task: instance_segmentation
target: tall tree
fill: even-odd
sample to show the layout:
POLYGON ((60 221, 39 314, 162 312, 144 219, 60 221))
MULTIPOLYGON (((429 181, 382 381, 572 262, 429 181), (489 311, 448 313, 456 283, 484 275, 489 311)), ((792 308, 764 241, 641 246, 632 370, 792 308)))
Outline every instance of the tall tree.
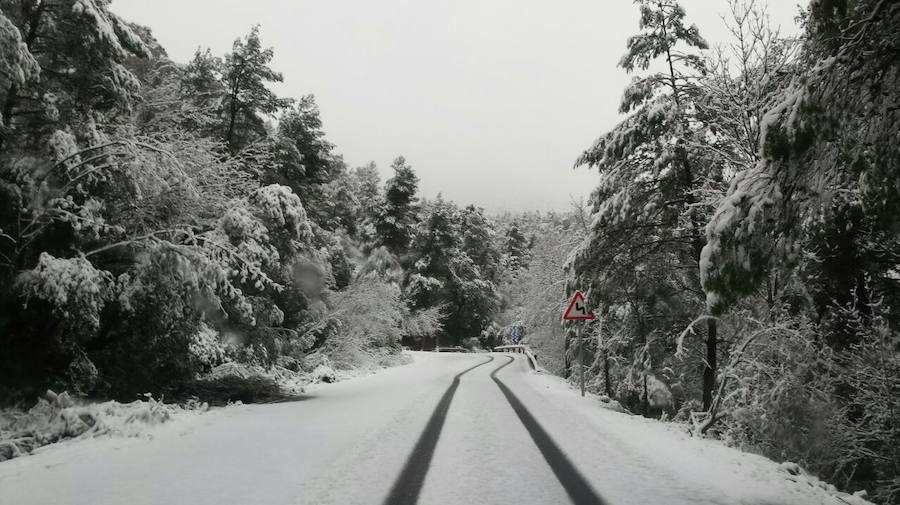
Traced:
POLYGON ((178 89, 176 93, 182 105, 180 113, 172 115, 179 118, 182 125, 185 129, 199 133, 207 137, 219 137, 224 144, 225 140, 220 138, 222 105, 225 94, 225 88, 221 79, 222 69, 223 64, 221 58, 214 56, 209 49, 202 50, 198 48, 193 58, 182 70, 177 81, 178 89))
POLYGON ((469 204, 462 212, 461 221, 463 238, 462 249, 474 262, 478 268, 483 279, 496 283, 499 279, 501 253, 498 249, 494 225, 484 214, 482 209, 469 204))
POLYGON ((347 180, 353 194, 357 207, 356 221, 352 235, 363 244, 372 244, 376 237, 375 226, 378 215, 383 203, 383 196, 381 192, 381 182, 377 167, 373 161, 369 164, 351 169, 347 175, 347 180))
POLYGON ((262 49, 258 25, 252 28, 250 33, 244 39, 235 39, 231 53, 227 54, 224 59, 221 78, 225 93, 222 105, 224 116, 224 140, 232 152, 236 152, 257 138, 265 135, 264 116, 270 116, 291 105, 293 100, 279 97, 266 86, 270 83, 283 82, 282 74, 271 69, 269 65, 274 55, 273 48, 262 49))
MULTIPOLYGON (((718 169, 698 146, 704 144, 708 130, 692 116, 699 93, 697 79, 705 70, 702 56, 683 50, 708 48, 695 25, 686 26, 684 9, 674 0, 636 0, 640 13, 640 34, 630 37, 620 66, 629 72, 648 69, 653 61, 662 58, 665 71, 635 78, 625 91, 619 111, 632 115, 599 140, 578 159, 577 164, 596 167, 602 179, 593 196, 595 216, 592 230, 572 264, 582 288, 592 287, 607 303, 628 305, 635 336, 643 341, 636 349, 635 368, 642 370, 644 386, 649 372, 654 349, 670 349, 678 327, 689 325, 694 313, 702 310, 704 298, 700 284, 699 263, 703 242, 704 209, 699 205, 705 184, 722 179, 718 169), (694 300, 684 305, 680 300, 694 300)), ((707 318, 705 327, 701 397, 706 410, 711 406, 716 373, 718 337, 716 319, 707 318)))
MULTIPOLYGON (((326 140, 318 106, 313 95, 308 95, 301 98, 295 106, 287 111, 281 118, 274 139, 275 159, 274 170, 268 177, 274 181, 291 187, 309 207, 314 219, 318 220, 322 226, 327 226, 326 216, 317 214, 319 209, 324 210, 336 191, 327 191, 325 186, 330 183, 334 183, 345 170, 342 160, 333 153, 334 145, 326 140)), ((338 187, 332 189, 339 191, 348 188, 338 187)))
POLYGON ((418 178, 413 170, 404 157, 400 156, 394 160, 391 167, 395 175, 387 181, 385 189, 384 204, 376 223, 376 229, 379 244, 385 247, 394 254, 401 256, 406 253, 414 231, 418 207, 417 202, 418 178))
POLYGON ((479 337, 499 308, 499 299, 495 284, 484 275, 476 262, 465 252, 466 244, 464 233, 465 223, 463 213, 453 204, 440 199, 427 205, 423 212, 422 220, 416 229, 410 248, 413 264, 406 285, 408 295, 417 309, 440 307, 445 316, 444 321, 445 338, 456 344, 467 338, 479 337))
POLYGON ((353 186, 361 207, 361 211, 365 219, 373 220, 377 214, 378 209, 381 204, 381 181, 377 166, 373 161, 368 164, 360 167, 353 168, 350 172, 350 176, 353 182, 353 186))
POLYGON ((528 260, 527 260, 529 245, 529 241, 526 237, 520 230, 519 225, 515 223, 507 230, 504 243, 504 252, 506 256, 507 266, 510 270, 514 271, 528 266, 528 260))

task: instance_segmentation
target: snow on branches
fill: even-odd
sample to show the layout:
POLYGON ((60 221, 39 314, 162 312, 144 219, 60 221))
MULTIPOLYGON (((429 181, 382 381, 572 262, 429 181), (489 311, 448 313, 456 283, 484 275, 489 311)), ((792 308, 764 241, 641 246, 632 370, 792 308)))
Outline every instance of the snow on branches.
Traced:
POLYGON ((37 62, 29 51, 27 46, 22 39, 19 29, 14 25, 10 19, 0 12, 0 83, 4 83, 4 87, 11 85, 22 86, 39 75, 40 68, 37 62))
POLYGON ((293 253, 298 252, 303 244, 308 244, 312 238, 312 230, 305 210, 298 196, 287 186, 273 184, 259 189, 249 196, 248 203, 258 210, 261 219, 276 241, 280 243, 284 250, 293 253))
POLYGON ((19 274, 15 282, 17 290, 28 300, 40 300, 49 304, 55 317, 59 318, 72 333, 71 337, 77 340, 86 340, 93 336, 100 324, 100 313, 113 294, 114 277, 108 272, 99 270, 84 257, 68 258, 57 258, 43 251, 40 256, 36 267, 19 274))

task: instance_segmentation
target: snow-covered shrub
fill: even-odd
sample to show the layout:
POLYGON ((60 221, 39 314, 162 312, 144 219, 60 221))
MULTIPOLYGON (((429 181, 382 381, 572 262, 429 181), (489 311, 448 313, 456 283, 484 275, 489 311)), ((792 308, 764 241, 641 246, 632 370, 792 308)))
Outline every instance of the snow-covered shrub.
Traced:
MULTIPOLYGON (((893 503, 900 495, 900 424, 896 412, 900 412, 900 359, 896 353, 900 340, 876 314, 870 326, 858 329, 862 341, 849 349, 837 351, 823 344, 818 327, 798 316, 778 314, 769 327, 762 328, 759 339, 745 351, 746 357, 726 371, 732 382, 725 392, 719 429, 722 437, 733 444, 762 453, 774 459, 794 461, 825 479, 852 491, 867 489, 872 491, 877 503, 893 503)), ((850 321, 861 322, 858 316, 846 311, 843 316, 850 321)))
POLYGON ((65 378, 65 383, 72 389, 73 393, 80 394, 87 394, 95 390, 100 378, 99 373, 97 368, 84 352, 79 350, 69 364, 66 371, 65 378))
POLYGON ((402 322, 402 330, 403 338, 413 341, 419 341, 432 338, 439 332, 443 330, 443 320, 445 319, 444 308, 440 306, 423 309, 417 309, 413 310, 405 309, 402 322))
POLYGON ((403 277, 403 270, 397 257, 386 248, 382 247, 374 248, 363 261, 357 274, 357 278, 371 278, 399 284, 403 277))
POLYGON ((217 331, 209 327, 206 323, 201 321, 198 331, 194 334, 189 344, 189 351, 191 359, 197 369, 202 372, 210 370, 226 361, 226 349, 217 331))
POLYGON ((85 258, 56 258, 45 252, 40 255, 37 266, 33 269, 21 273, 16 280, 16 286, 26 300, 40 300, 45 302, 52 308, 52 314, 66 331, 68 338, 78 342, 83 342, 93 337, 100 325, 100 313, 112 295, 113 276, 107 272, 99 270, 85 258))
POLYGON ((186 410, 206 411, 208 404, 194 402, 181 406, 164 404, 148 395, 146 399, 123 404, 115 401, 99 403, 81 403, 64 393, 58 394, 48 390, 32 408, 25 412, 14 409, 0 410, 0 461, 25 455, 42 446, 71 438, 80 438, 107 435, 130 436, 141 436, 154 426, 167 422, 174 416, 186 410))
POLYGON ((195 397, 214 405, 223 405, 238 401, 245 403, 265 402, 281 399, 288 395, 302 393, 302 379, 300 374, 280 367, 270 367, 236 362, 232 361, 219 365, 196 379, 186 383, 180 388, 179 397, 195 397))
POLYGON ((326 340, 322 349, 330 358, 334 368, 343 369, 371 366, 373 361, 372 354, 376 349, 391 349, 395 352, 399 351, 404 306, 399 288, 394 285, 371 279, 362 279, 341 292, 340 303, 331 314, 339 323, 336 333, 326 340))
POLYGON ((743 447, 754 448, 777 458, 790 458, 806 466, 815 461, 835 460, 845 443, 838 443, 839 432, 833 431, 836 427, 834 423, 840 415, 839 409, 827 393, 826 373, 831 357, 826 349, 818 349, 814 341, 814 335, 808 326, 805 330, 788 329, 774 332, 758 345, 748 350, 750 356, 735 368, 736 383, 724 403, 728 415, 721 421, 723 434, 743 447))
POLYGON ((13 297, 6 306, 7 317, 0 317, 0 325, 9 324, 8 329, 0 327, 0 344, 7 352, 0 351, 0 376, 15 396, 30 394, 43 387, 63 387, 77 393, 89 393, 98 381, 98 369, 82 349, 96 338, 101 328, 101 316, 114 297, 114 281, 111 274, 96 267, 84 257, 58 258, 46 252, 40 255, 36 266, 19 274, 12 285, 13 297))
POLYGON ((329 260, 335 289, 341 290, 349 286, 353 278, 354 268, 345 249, 340 244, 332 246, 329 250, 329 260))
POLYGON ((120 277, 118 303, 107 319, 109 345, 95 355, 95 359, 109 381, 110 393, 126 396, 138 391, 169 392, 185 381, 193 378, 203 367, 202 360, 197 360, 191 348, 197 350, 197 336, 202 330, 201 322, 205 313, 214 314, 221 312, 220 285, 224 272, 209 264, 202 255, 190 256, 185 251, 167 246, 160 246, 141 254, 130 272, 120 277))
POLYGON ((320 364, 310 373, 311 381, 315 383, 321 382, 326 383, 333 383, 337 381, 337 375, 335 371, 328 362, 326 357, 321 364, 320 364))

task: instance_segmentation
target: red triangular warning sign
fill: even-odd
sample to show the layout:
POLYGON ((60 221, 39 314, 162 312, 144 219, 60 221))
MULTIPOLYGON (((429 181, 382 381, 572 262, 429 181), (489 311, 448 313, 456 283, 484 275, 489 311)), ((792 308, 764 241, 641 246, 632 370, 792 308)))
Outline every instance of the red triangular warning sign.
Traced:
POLYGON ((580 291, 576 291, 566 309, 563 315, 563 320, 573 321, 586 320, 592 320, 596 319, 596 315, 592 311, 588 310, 584 294, 580 291))

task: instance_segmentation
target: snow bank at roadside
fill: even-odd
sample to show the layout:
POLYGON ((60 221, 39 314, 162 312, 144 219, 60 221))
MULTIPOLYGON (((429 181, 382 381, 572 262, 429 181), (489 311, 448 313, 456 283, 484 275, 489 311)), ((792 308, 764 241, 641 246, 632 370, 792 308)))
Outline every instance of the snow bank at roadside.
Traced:
MULTIPOLYGON (((65 392, 60 394, 48 391, 31 409, 25 410, 14 408, 0 409, 0 462, 29 454, 42 447, 68 440, 81 440, 104 436, 131 437, 150 436, 154 427, 169 423, 176 418, 186 418, 193 414, 204 413, 210 409, 210 404, 193 399, 179 404, 164 403, 147 394, 145 399, 127 403, 112 401, 93 403, 73 398, 65 392)), ((221 365, 197 381, 193 388, 213 398, 221 399, 220 405, 244 402, 239 398, 244 395, 255 396, 257 403, 301 396, 314 384, 329 384, 372 374, 390 367, 407 364, 412 360, 408 353, 400 354, 381 358, 368 367, 354 370, 337 370, 325 359, 310 372, 295 371, 279 366, 268 368, 231 362, 221 365)))
POLYGON ((412 355, 408 352, 389 352, 382 350, 373 350, 364 360, 360 360, 355 367, 342 367, 336 363, 325 353, 315 353, 307 357, 307 365, 316 364, 308 374, 307 391, 313 390, 315 384, 331 384, 366 376, 374 374, 390 368, 406 365, 412 361, 412 355))
MULTIPOLYGON (((559 377, 542 374, 529 374, 527 380, 541 396, 571 414, 587 420, 590 431, 612 437, 629 445, 628 450, 643 455, 642 459, 662 467, 685 482, 693 483, 696 488, 711 487, 720 489, 724 495, 742 496, 746 499, 740 503, 756 503, 769 504, 874 505, 865 499, 865 491, 853 495, 841 492, 833 486, 808 473, 795 463, 778 463, 759 455, 740 451, 717 440, 692 436, 686 427, 626 413, 616 408, 615 403, 590 393, 583 399, 575 388, 559 377)), ((602 465, 603 454, 598 456, 597 466, 602 465)), ((568 423, 569 430, 575 430, 576 423, 568 423)), ((583 435, 586 440, 589 433, 583 435)))
POLYGON ((0 461, 26 455, 43 446, 69 439, 83 439, 106 435, 113 435, 131 437, 144 435, 149 428, 168 422, 174 417, 189 412, 206 412, 208 404, 190 401, 182 405, 165 404, 147 395, 146 399, 127 403, 112 401, 100 403, 79 403, 66 393, 57 394, 48 390, 33 408, 26 411, 11 408, 0 410, 0 461))

